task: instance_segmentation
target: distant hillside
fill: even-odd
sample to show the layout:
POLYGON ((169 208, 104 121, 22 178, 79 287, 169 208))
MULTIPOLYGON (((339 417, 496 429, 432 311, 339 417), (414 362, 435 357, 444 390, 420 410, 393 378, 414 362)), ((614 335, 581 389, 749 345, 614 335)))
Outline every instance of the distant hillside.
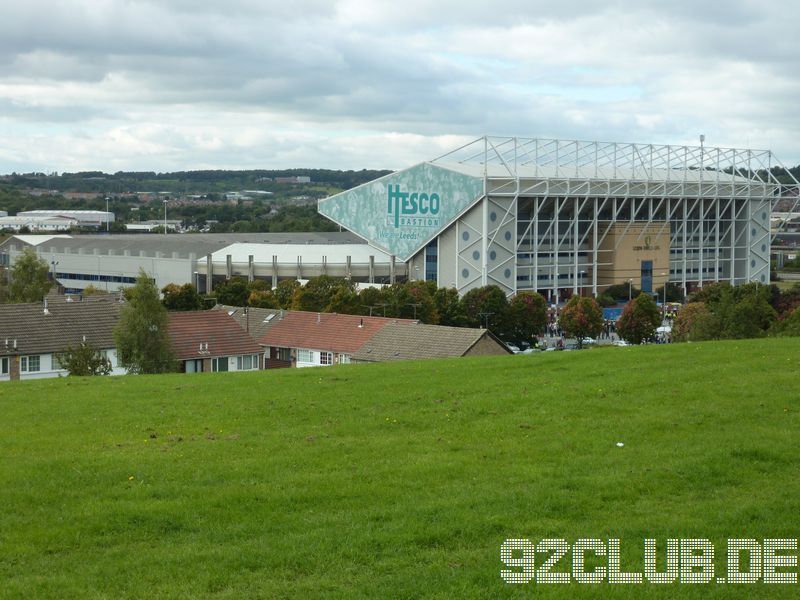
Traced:
MULTIPOLYGON (((799 337, 726 342, 600 349, 488 358, 220 374, 149 376, 0 383, 0 404, 6 432, 0 438, 0 575, 4 596, 34 598, 95 597, 302 597, 459 598, 537 596, 547 590, 547 597, 639 597, 648 585, 507 585, 500 576, 501 569, 522 570, 500 562, 500 548, 506 538, 564 538, 570 545, 580 538, 620 539, 622 570, 642 573, 644 537, 658 540, 658 571, 664 571, 666 538, 707 538, 716 546, 715 573, 725 576, 727 538, 797 538, 800 485, 797 442, 800 425, 799 337)), ((796 585, 706 585, 661 585, 660 598, 795 597, 796 585)), ((552 571, 569 573, 573 566, 569 554, 552 571)), ((608 557, 589 555, 589 565, 608 565, 608 557)), ((548 555, 536 554, 538 568, 548 555)))

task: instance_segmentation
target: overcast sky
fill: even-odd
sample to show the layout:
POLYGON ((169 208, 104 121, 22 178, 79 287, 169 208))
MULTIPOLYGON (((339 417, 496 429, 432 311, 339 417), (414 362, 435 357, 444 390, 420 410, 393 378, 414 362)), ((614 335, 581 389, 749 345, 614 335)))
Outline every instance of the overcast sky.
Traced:
POLYGON ((695 144, 703 132, 708 145, 770 149, 788 166, 800 163, 800 56, 797 31, 800 3, 795 0, 549 0, 471 1, 467 0, 338 0, 0 0, 0 172, 103 170, 174 170, 216 168, 401 168, 432 158, 482 134, 627 142, 695 144))

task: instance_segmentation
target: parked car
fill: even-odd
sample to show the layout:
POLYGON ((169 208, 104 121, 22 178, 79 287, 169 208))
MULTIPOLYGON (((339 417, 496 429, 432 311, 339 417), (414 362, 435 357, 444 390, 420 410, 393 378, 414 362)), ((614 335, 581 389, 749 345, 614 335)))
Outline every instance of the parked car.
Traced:
POLYGON ((631 346, 631 344, 625 340, 621 339, 613 341, 613 345, 621 347, 624 347, 631 346))
POLYGON ((582 345, 591 345, 596 344, 596 340, 590 337, 586 337, 582 339, 582 345))
POLYGON ((506 344, 507 348, 513 352, 514 354, 518 354, 521 352, 519 347, 518 347, 515 345, 510 344, 506 344))

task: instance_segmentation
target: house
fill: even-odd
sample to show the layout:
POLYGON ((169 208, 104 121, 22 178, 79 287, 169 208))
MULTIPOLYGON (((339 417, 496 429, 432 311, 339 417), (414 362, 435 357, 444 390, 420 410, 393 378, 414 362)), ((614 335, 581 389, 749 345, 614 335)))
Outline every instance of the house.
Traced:
POLYGON ((465 328, 420 324, 389 323, 379 330, 358 349, 351 357, 351 362, 381 362, 385 361, 442 358, 468 356, 497 355, 510 354, 508 347, 489 331, 484 329, 465 328))
POLYGON ((188 373, 205 372, 250 371, 260 369, 261 363, 262 349, 247 332, 242 329, 233 318, 224 311, 207 311, 173 312, 169 314, 169 333, 174 353, 181 366, 180 371, 188 373))
POLYGON ((85 341, 110 359, 113 375, 125 374, 126 370, 120 367, 117 360, 113 331, 119 317, 120 303, 113 297, 88 297, 80 301, 49 295, 44 302, 0 305, 0 381, 35 379, 68 375, 67 371, 58 362, 57 355, 71 346, 75 347, 85 341))
POLYGON ((266 350, 266 368, 325 366, 350 363, 352 355, 357 351, 377 332, 390 323, 400 323, 411 324, 416 322, 411 320, 329 313, 318 313, 298 311, 284 311, 276 316, 266 332, 257 340, 266 350))

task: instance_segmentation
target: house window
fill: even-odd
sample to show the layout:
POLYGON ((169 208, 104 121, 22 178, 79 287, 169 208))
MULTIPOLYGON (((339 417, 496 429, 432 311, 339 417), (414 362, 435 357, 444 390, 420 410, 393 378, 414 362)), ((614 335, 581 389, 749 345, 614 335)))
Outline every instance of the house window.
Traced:
POLYGON ((287 362, 291 362, 291 352, 289 348, 277 348, 275 352, 275 359, 287 362))
POLYGON ((228 372, 228 357, 220 357, 212 359, 212 372, 228 372))
POLYGON ((331 365, 333 362, 332 353, 328 352, 321 352, 320 355, 320 364, 323 365, 331 365))
POLYGON ((351 355, 347 354, 340 354, 339 357, 339 363, 342 364, 350 364, 351 362, 351 355))
POLYGON ((4 357, 0 359, 0 375, 5 375, 9 373, 9 359, 4 357))
POLYGON ((23 372, 40 372, 40 356, 37 355, 33 356, 21 356, 20 370, 23 372))
POLYGON ((258 355, 243 355, 237 357, 237 370, 250 370, 258 368, 258 355))
POLYGON ((312 362, 312 351, 303 349, 298 349, 297 354, 297 362, 301 362, 308 363, 312 362))
POLYGON ((193 359, 185 361, 185 373, 195 373, 203 371, 203 359, 193 359))

